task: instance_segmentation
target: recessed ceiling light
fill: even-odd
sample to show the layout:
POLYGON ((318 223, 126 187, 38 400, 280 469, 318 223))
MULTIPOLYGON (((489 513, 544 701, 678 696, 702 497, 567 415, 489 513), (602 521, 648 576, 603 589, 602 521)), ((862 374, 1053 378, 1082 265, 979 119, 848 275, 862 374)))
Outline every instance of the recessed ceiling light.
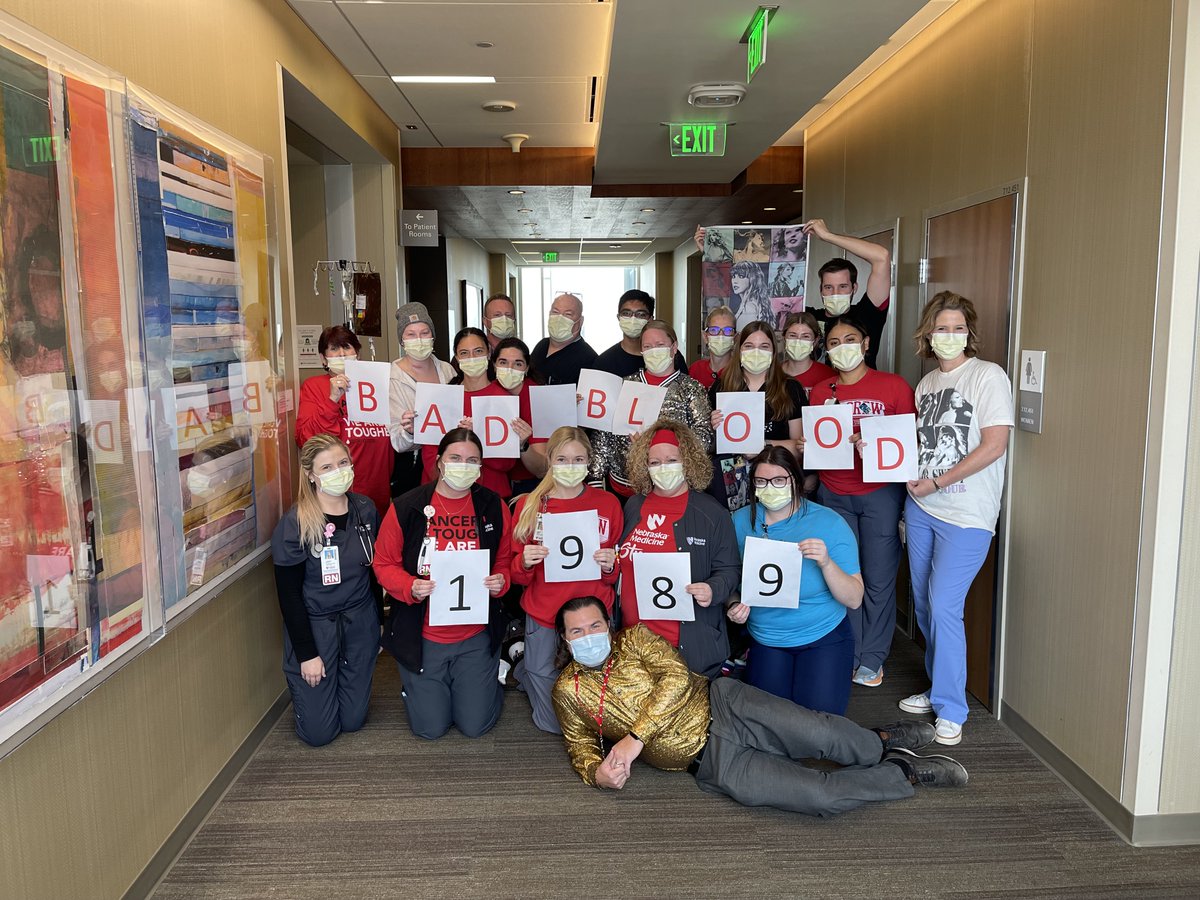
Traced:
POLYGON ((627 233, 626 237, 636 237, 638 233, 630 232, 632 233, 627 233))
POLYGON ((582 218, 586 220, 589 220, 593 218, 591 215, 586 215, 582 217, 582 218))
POLYGON ((763 207, 764 211, 776 211, 777 207, 763 207))
POLYGON ((646 223, 643 221, 635 221, 631 224, 634 226, 644 226, 646 223))
POLYGON ((534 228, 538 227, 538 223, 525 223, 525 226, 534 228))
POLYGON ((802 193, 804 189, 800 188, 796 188, 798 189, 793 189, 792 193, 802 193))
POLYGON ((655 212, 655 208, 642 208, 641 207, 640 212, 645 213, 651 213, 655 212))
POLYGON ((406 130, 418 130, 419 126, 414 124, 407 124, 404 126, 406 130))
POLYGON ((516 189, 512 190, 509 190, 508 193, 515 196, 520 195, 524 195, 526 192, 523 190, 516 189))
POLYGON ((468 84, 495 83, 495 76, 461 76, 441 75, 409 76, 393 75, 392 80, 396 83, 437 84, 468 84))
POLYGON ((752 224, 753 223, 749 220, 745 220, 741 222, 741 224, 746 225, 752 224))
POLYGON ((530 208, 519 208, 517 211, 520 213, 531 213, 533 210, 530 208))
POLYGON ((610 244, 608 245, 610 249, 619 249, 623 246, 620 244, 610 244))
POLYGON ((479 41, 474 44, 478 48, 485 49, 489 49, 494 47, 494 43, 489 41, 479 41))

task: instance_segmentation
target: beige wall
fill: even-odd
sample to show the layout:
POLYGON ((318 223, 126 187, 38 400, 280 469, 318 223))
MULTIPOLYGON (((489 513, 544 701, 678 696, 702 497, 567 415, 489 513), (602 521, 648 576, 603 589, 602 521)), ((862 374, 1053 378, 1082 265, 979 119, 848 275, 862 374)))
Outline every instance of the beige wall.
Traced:
MULTIPOLYGON (((290 219, 292 239, 293 282, 296 287, 294 295, 294 323, 308 325, 327 325, 330 314, 327 283, 323 278, 319 284, 320 294, 314 294, 312 287, 312 268, 316 260, 329 258, 326 222, 326 204, 325 183, 322 166, 307 164, 293 164, 288 166, 290 219)), ((320 372, 320 368, 307 368, 300 371, 301 381, 320 372)))
MULTIPOLYGON (((459 238, 451 238, 446 240, 447 268, 447 295, 452 303, 461 302, 462 294, 462 281, 465 280, 482 287, 485 300, 490 293, 490 269, 489 254, 476 241, 459 238)), ((459 328, 463 327, 466 323, 459 321, 459 328)), ((447 335, 451 340, 454 335, 447 335)))

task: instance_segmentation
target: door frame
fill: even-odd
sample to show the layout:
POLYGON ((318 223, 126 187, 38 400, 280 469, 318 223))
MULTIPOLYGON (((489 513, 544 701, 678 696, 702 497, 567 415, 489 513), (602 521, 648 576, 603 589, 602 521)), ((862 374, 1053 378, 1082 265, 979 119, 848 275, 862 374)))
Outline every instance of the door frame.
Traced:
MULTIPOLYGON (((886 370, 895 374, 898 357, 896 342, 896 335, 899 304, 897 296, 901 216, 870 227, 857 229, 851 232, 852 237, 864 238, 890 229, 893 233, 892 245, 890 249, 891 255, 889 307, 889 314, 886 320, 883 334, 884 346, 888 348, 890 356, 886 370)), ((806 272, 806 298, 808 291, 809 276, 806 272)))

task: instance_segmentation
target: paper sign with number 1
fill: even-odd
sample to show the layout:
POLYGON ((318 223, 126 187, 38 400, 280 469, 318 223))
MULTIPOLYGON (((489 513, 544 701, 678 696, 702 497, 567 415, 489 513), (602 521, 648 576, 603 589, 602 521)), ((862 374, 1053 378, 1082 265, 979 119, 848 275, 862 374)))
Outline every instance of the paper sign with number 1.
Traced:
POLYGON ((635 552, 632 558, 639 619, 647 620, 695 621, 694 602, 692 596, 685 591, 685 587, 691 583, 691 556, 685 552, 635 552))
POLYGON ((747 536, 743 556, 742 580, 740 600, 746 606, 797 609, 799 602, 803 556, 796 543, 747 536))
POLYGON ((429 622, 430 626, 487 624, 490 604, 488 591, 483 581, 491 573, 488 550, 453 550, 430 552, 430 579, 436 583, 429 600, 429 622))
POLYGON ((542 518, 543 526, 542 542, 549 550, 549 554, 543 561, 545 582, 552 583, 598 580, 601 576, 599 564, 595 562, 594 555, 600 549, 599 517, 596 509, 565 513, 546 513, 542 518))

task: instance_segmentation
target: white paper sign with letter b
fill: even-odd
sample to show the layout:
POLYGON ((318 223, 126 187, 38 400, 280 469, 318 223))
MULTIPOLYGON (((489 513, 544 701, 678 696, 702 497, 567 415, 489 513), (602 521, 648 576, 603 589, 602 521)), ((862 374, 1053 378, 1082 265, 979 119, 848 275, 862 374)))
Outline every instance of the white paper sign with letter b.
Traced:
POLYGON ((464 401, 464 388, 460 385, 437 385, 419 382, 416 387, 414 406, 414 443, 418 445, 437 445, 448 431, 457 427, 463 417, 464 401))
POLYGON ((435 551, 430 554, 430 578, 436 584, 429 598, 429 625, 462 625, 487 624, 489 615, 489 593, 483 582, 490 573, 489 554, 487 550, 457 550, 453 551, 435 551))
POLYGON ((566 513, 546 513, 542 519, 542 543, 549 550, 549 554, 543 561, 545 582, 552 583, 598 580, 601 576, 600 566, 593 557, 600 548, 599 516, 595 510, 566 513))
POLYGON ((842 404, 803 407, 802 414, 803 436, 805 440, 803 457, 805 470, 842 470, 854 468, 854 455, 856 451, 850 441, 853 425, 853 412, 851 406, 842 404))
POLYGON ((618 376, 597 370, 585 369, 580 372, 576 391, 581 397, 577 412, 579 426, 605 431, 611 431, 614 412, 622 387, 622 381, 618 376))
POLYGON ((915 414, 896 415, 867 417, 860 421, 861 436, 864 443, 863 464, 863 482, 906 482, 918 478, 918 465, 915 414))
POLYGON ((345 394, 348 420, 352 421, 387 426, 389 422, 389 395, 390 363, 353 360, 346 360, 345 373, 349 383, 345 394))
POLYGON ((717 454, 738 453, 750 456, 759 453, 765 445, 765 392, 736 392, 718 392, 716 396, 717 409, 722 412, 723 417, 716 434, 716 450, 717 454))
POLYGON ((684 589, 691 581, 691 556, 685 552, 634 552, 633 557, 633 568, 639 618, 645 620, 695 621, 694 600, 684 589))
POLYGON ((473 397, 471 414, 473 430, 483 442, 483 458, 518 458, 520 454, 520 440, 511 422, 519 417, 519 398, 515 396, 473 397))
POLYGON ((747 536, 743 556, 742 582, 740 600, 745 606, 797 609, 799 602, 803 556, 796 543, 773 540, 747 536))
POLYGON ((611 432, 617 435, 631 435, 644 430, 654 423, 657 419, 666 395, 667 388, 631 381, 624 381, 616 406, 611 432))

